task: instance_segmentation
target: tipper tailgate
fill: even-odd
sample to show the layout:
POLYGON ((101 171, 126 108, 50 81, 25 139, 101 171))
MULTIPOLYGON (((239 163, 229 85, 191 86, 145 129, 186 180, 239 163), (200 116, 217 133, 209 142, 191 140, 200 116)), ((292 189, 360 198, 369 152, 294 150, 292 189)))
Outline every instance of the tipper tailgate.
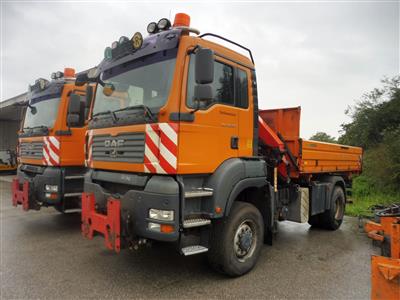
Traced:
POLYGON ((361 172, 362 166, 362 148, 336 144, 315 141, 301 140, 299 165, 300 169, 300 173, 341 172, 339 171, 356 173, 361 172))

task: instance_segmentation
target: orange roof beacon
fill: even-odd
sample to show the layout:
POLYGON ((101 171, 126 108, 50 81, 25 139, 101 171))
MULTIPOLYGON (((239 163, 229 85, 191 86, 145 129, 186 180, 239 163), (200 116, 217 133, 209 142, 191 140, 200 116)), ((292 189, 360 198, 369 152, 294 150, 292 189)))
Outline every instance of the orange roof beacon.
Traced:
POLYGON ((24 210, 34 209, 38 210, 43 206, 54 206, 58 211, 62 212, 68 209, 80 208, 80 200, 83 187, 85 166, 84 165, 84 149, 87 120, 92 95, 91 86, 75 86, 75 69, 65 68, 64 73, 60 71, 52 74, 51 81, 41 78, 36 80, 35 84, 29 87, 29 101, 19 134, 18 156, 19 164, 16 178, 12 183, 12 201, 14 206, 21 204, 24 210))
POLYGON ((77 76, 76 85, 96 82, 97 86, 89 120, 86 157, 89 170, 85 178, 84 193, 82 197, 82 232, 88 238, 92 238, 95 232, 103 234, 108 248, 118 252, 124 248, 136 249, 152 241, 173 242, 184 256, 207 252, 211 265, 218 270, 231 276, 239 276, 251 270, 258 259, 263 243, 272 244, 272 237, 277 228, 277 221, 288 220, 333 230, 338 229, 342 223, 346 201, 346 187, 350 186, 352 176, 361 172, 362 148, 303 140, 299 137, 300 107, 269 110, 258 110, 257 84, 254 61, 249 49, 226 38, 210 33, 200 34, 198 30, 190 27, 190 16, 178 14, 173 24, 167 19, 150 23, 147 28, 149 34, 144 40, 140 33, 135 33, 132 38, 122 37, 105 49, 103 61, 89 73, 77 76), (212 38, 248 53, 248 57, 210 40, 212 38))

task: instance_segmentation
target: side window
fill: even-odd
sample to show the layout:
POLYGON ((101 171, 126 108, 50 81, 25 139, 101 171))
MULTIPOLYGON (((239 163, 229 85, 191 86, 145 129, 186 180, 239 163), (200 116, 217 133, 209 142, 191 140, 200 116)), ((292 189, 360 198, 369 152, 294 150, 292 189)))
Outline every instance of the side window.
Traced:
POLYGON ((225 64, 215 61, 214 64, 214 79, 212 84, 213 92, 214 97, 213 102, 221 103, 230 105, 234 105, 234 91, 233 72, 233 68, 225 64))
MULTIPOLYGON (((213 93, 214 97, 210 104, 215 103, 220 103, 230 105, 234 105, 234 83, 233 68, 230 66, 220 62, 216 61, 214 63, 214 79, 212 85, 213 93)), ((194 71, 195 61, 194 56, 191 56, 189 66, 189 70, 187 88, 187 103, 188 107, 194 107, 194 88, 195 84, 194 71)))
POLYGON ((248 106, 248 80, 247 73, 241 69, 237 69, 236 82, 235 86, 236 92, 235 90, 236 100, 236 106, 242 108, 247 108, 248 106))
MULTIPOLYGON (((214 79, 212 84, 213 94, 214 97, 208 106, 212 105, 214 103, 219 103, 244 108, 248 108, 248 77, 246 72, 241 69, 235 68, 235 73, 233 67, 218 61, 214 61, 214 79)), ((193 54, 190 58, 188 74, 187 91, 187 106, 193 108, 195 105, 194 100, 195 72, 194 70, 195 66, 195 57, 193 54)))

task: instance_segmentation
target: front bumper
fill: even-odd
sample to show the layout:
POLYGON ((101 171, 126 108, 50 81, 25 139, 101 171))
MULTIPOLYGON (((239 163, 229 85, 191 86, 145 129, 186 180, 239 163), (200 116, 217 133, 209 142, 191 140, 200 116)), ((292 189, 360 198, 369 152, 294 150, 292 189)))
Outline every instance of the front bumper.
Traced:
POLYGON ((18 168, 17 175, 17 179, 20 184, 25 184, 23 183, 28 182, 29 186, 29 200, 30 206, 35 206, 36 209, 43 205, 48 206, 56 205, 61 203, 62 199, 63 180, 64 178, 62 168, 47 167, 39 166, 26 165, 22 165, 18 168), (57 193, 50 199, 46 197, 45 185, 56 185, 59 187, 57 193))
POLYGON ((155 176, 150 177, 143 185, 143 189, 131 189, 126 191, 124 195, 112 194, 105 189, 98 183, 86 179, 82 201, 82 230, 84 237, 93 238, 93 232, 98 232, 104 235, 106 240, 106 245, 109 249, 113 249, 118 252, 120 247, 122 248, 126 247, 139 238, 170 242, 178 241, 179 237, 180 197, 179 186, 175 179, 169 176, 155 176), (164 210, 174 210, 174 221, 161 221, 149 218, 149 212, 150 208, 164 210), (159 232, 149 229, 149 222, 173 226, 174 230, 167 233, 159 232))

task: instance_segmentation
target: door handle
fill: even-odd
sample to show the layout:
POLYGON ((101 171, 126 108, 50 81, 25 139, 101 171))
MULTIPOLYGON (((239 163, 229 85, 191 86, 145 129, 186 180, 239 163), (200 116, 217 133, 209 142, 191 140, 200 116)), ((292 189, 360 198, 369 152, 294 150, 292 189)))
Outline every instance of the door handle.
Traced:
POLYGON ((231 149, 238 149, 239 138, 236 136, 232 136, 231 139, 231 149))

